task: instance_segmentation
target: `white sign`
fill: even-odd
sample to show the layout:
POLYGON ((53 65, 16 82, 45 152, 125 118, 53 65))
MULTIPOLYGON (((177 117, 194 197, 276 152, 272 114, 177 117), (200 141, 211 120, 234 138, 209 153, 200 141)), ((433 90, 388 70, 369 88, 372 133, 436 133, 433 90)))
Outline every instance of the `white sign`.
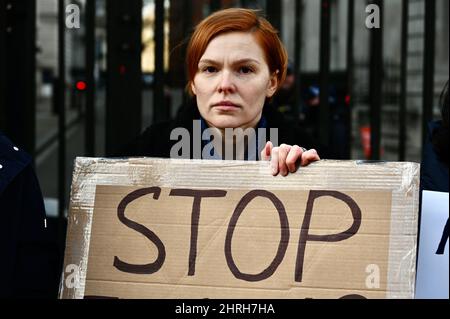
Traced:
POLYGON ((419 246, 419 255, 417 272, 416 299, 426 299, 430 298, 445 299, 449 299, 449 235, 448 231, 449 207, 449 193, 442 193, 438 192, 424 191, 422 198, 422 207, 420 231, 419 246))

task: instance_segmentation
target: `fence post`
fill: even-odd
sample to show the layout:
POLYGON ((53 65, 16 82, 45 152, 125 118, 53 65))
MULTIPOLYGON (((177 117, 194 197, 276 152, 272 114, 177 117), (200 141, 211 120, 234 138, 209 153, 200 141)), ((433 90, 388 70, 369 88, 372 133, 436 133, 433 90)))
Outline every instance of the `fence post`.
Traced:
POLYGON ((324 145, 328 147, 330 138, 330 124, 331 126, 330 117, 329 92, 330 55, 330 29, 331 25, 330 2, 329 0, 321 0, 321 13, 320 44, 320 95, 319 118, 318 129, 319 127, 319 136, 320 142, 324 145))
POLYGON ((384 67, 383 62, 383 4, 383 0, 375 0, 371 2, 380 8, 380 27, 371 29, 370 31, 371 35, 371 46, 370 53, 371 51, 370 64, 370 105, 371 139, 371 160, 380 160, 381 138, 381 124, 382 100, 382 91, 383 71, 384 67))
POLYGON ((406 157, 406 117, 407 77, 407 66, 408 60, 407 56, 408 44, 408 25, 409 21, 408 17, 409 13, 409 0, 402 0, 402 18, 401 41, 401 68, 400 93, 400 101, 399 118, 398 116, 399 124, 399 152, 398 161, 404 161, 406 157))
POLYGON ((428 124, 433 118, 434 88, 434 69, 435 63, 434 59, 435 55, 435 30, 436 8, 436 0, 425 0, 425 25, 424 48, 424 65, 423 84, 422 129, 422 147, 425 143, 428 135, 428 124))
POLYGON ((95 156, 95 92, 96 86, 94 74, 96 53, 95 46, 95 30, 96 8, 96 0, 87 0, 86 5, 86 46, 85 50, 86 70, 85 68, 87 89, 86 94, 85 137, 85 150, 86 156, 91 157, 95 156))
POLYGON ((107 39, 108 51, 107 62, 108 73, 106 91, 106 152, 107 156, 114 155, 124 145, 128 143, 141 133, 142 119, 142 84, 141 55, 142 47, 141 43, 142 23, 142 0, 129 0, 127 1, 106 1, 107 13, 107 39))

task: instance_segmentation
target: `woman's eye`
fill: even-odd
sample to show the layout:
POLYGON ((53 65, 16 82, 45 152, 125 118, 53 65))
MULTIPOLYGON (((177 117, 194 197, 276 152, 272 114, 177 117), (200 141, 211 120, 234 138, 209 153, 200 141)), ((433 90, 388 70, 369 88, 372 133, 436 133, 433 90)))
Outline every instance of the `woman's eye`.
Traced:
POLYGON ((245 67, 241 67, 239 70, 239 72, 244 74, 248 74, 253 72, 252 68, 244 66, 245 67))
POLYGON ((218 70, 214 67, 210 66, 209 67, 205 67, 204 70, 204 72, 209 73, 213 73, 217 71, 218 70))

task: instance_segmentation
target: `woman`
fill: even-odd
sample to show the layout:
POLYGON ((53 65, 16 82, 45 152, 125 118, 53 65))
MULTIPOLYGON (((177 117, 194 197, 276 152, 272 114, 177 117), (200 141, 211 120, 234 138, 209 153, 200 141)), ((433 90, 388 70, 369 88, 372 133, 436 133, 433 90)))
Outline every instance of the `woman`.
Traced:
MULTIPOLYGON (((287 54, 275 30, 268 21, 252 10, 234 8, 219 11, 206 18, 197 26, 188 46, 187 53, 188 82, 187 90, 194 98, 192 103, 182 108, 174 122, 156 124, 149 128, 125 150, 126 155, 160 157, 170 157, 179 141, 174 136, 174 130, 183 129, 179 135, 185 132, 190 136, 190 151, 200 144, 205 147, 205 135, 216 158, 231 158, 225 154, 229 144, 245 144, 245 154, 238 154, 236 146, 232 158, 256 159, 252 154, 250 138, 238 140, 234 135, 226 135, 229 129, 255 130, 255 136, 262 129, 278 129, 278 140, 285 144, 275 147, 271 141, 257 144, 258 153, 261 148, 260 159, 270 160, 273 176, 280 174, 284 176, 297 170, 299 165, 304 166, 320 159, 316 149, 306 149, 315 145, 309 136, 298 127, 287 123, 268 103, 281 86, 286 76, 287 54), (202 134, 195 134, 196 119, 202 134), (205 130, 209 130, 209 134, 205 134, 205 130)), ((189 153, 189 158, 205 158, 205 152, 201 155, 194 152, 189 153)))

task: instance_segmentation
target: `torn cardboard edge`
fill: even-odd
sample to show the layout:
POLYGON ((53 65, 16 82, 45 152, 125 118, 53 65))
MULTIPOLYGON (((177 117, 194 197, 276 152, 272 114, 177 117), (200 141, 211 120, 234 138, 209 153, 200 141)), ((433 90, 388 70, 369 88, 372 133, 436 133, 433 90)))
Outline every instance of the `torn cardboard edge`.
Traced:
POLYGON ((314 163, 285 178, 271 176, 268 163, 262 162, 180 160, 139 158, 123 159, 77 158, 75 165, 72 185, 65 260, 60 287, 60 298, 83 298, 85 287, 96 185, 110 185, 140 187, 156 186, 170 188, 248 189, 252 188, 278 190, 288 189, 293 190, 356 190, 388 190, 392 192, 391 230, 392 235, 389 244, 389 261, 387 298, 412 298, 414 294, 419 180, 420 165, 415 163, 363 163, 356 161, 331 161, 325 160, 314 163), (360 174, 364 174, 365 179, 361 181, 360 174), (224 175, 225 170, 230 173, 224 175))

